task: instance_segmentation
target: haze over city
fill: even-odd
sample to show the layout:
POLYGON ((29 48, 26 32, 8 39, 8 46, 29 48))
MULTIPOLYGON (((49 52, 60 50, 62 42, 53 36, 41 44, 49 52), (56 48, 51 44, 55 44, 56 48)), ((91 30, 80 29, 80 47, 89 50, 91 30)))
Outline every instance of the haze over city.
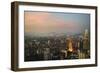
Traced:
POLYGON ((29 12, 25 11, 25 34, 24 41, 25 51, 24 55, 25 55, 24 61, 40 61, 53 60, 57 60, 80 59, 89 59, 91 57, 90 54, 90 16, 89 14, 77 13, 68 13, 50 12, 29 12))
POLYGON ((88 29, 89 31, 90 23, 90 16, 89 14, 77 13, 67 13, 51 12, 37 12, 25 11, 25 31, 24 29, 26 37, 27 35, 30 36, 48 36, 52 34, 63 35, 61 34, 65 35, 68 34, 68 35, 72 34, 76 34, 83 33, 85 29, 88 29))

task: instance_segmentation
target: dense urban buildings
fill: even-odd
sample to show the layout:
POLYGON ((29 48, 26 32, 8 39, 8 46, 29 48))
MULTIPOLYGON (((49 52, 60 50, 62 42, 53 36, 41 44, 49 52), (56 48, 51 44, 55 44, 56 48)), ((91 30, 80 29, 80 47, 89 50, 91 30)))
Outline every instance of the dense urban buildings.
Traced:
POLYGON ((25 51, 24 56, 25 61, 38 61, 53 60, 63 60, 78 59, 86 59, 90 58, 90 37, 89 30, 87 29, 85 29, 83 33, 71 35, 62 35, 58 36, 60 35, 55 35, 54 32, 51 36, 45 37, 35 37, 35 36, 33 37, 25 36, 25 42, 24 40, 25 44, 24 42, 25 51))

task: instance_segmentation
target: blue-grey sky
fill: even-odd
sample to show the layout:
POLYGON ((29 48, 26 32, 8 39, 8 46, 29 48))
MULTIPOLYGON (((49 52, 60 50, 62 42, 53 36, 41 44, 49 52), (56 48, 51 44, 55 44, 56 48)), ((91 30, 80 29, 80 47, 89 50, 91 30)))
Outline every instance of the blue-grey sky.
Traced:
POLYGON ((88 29, 89 31, 90 23, 90 14, 76 13, 61 13, 57 12, 59 13, 55 12, 27 12, 26 10, 25 15, 25 35, 29 35, 32 36, 36 35, 41 36, 41 35, 50 36, 48 35, 54 33, 59 35, 62 34, 76 34, 84 32, 85 29, 88 29))

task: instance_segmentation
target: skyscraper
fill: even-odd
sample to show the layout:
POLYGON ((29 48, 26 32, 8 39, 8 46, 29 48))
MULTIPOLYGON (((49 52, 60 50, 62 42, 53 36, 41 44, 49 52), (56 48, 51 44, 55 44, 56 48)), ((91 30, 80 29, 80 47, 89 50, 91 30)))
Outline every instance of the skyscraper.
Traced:
POLYGON ((85 31, 83 37, 83 46, 85 57, 86 58, 88 58, 90 54, 89 51, 90 51, 90 47, 88 46, 90 46, 89 37, 88 29, 85 29, 85 31))

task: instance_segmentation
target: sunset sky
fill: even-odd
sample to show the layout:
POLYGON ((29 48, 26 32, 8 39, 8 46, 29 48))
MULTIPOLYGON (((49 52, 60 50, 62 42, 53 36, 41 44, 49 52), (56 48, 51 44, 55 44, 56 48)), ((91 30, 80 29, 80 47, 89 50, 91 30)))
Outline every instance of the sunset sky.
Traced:
POLYGON ((72 13, 61 13, 57 12, 59 13, 55 12, 29 12, 25 11, 25 28, 24 32, 25 30, 25 35, 33 36, 36 35, 34 36, 38 35, 36 36, 41 36, 45 35, 43 36, 48 36, 53 33, 54 34, 59 34, 57 35, 64 34, 75 34, 82 33, 85 29, 89 29, 90 25, 90 15, 88 14, 72 13))

